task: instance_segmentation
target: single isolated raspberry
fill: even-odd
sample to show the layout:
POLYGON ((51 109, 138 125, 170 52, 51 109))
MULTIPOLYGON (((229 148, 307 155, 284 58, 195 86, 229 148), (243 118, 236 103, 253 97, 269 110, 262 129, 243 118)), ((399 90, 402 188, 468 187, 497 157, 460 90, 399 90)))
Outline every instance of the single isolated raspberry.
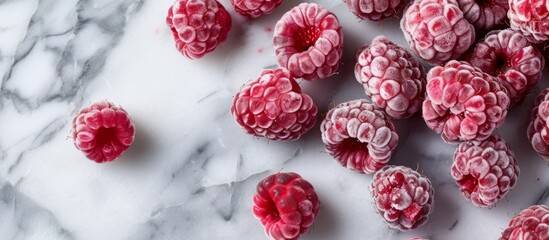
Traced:
POLYGON ((254 216, 259 219, 265 228, 266 234, 271 240, 297 240, 301 234, 306 233, 312 225, 319 211, 320 202, 312 185, 296 173, 279 173, 269 176, 257 184, 257 191, 253 199, 254 204, 253 209, 254 216))
POLYGON ((368 19, 376 21, 384 19, 393 16, 395 16, 401 11, 405 4, 405 0, 344 0, 351 12, 361 19, 368 19))
POLYGON ((480 31, 485 31, 492 30, 499 25, 503 25, 507 17, 507 12, 509 8, 509 4, 508 0, 457 0, 458 5, 463 12, 465 18, 474 26, 475 30, 480 31))
POLYGON ((510 24, 511 28, 519 31, 527 37, 530 42, 539 43, 549 40, 549 1, 545 0, 509 0, 509 4, 510 8, 508 12, 508 16, 510 20, 510 24))
POLYGON ((305 133, 314 126, 316 122, 317 108, 310 96, 301 92, 301 89, 288 70, 284 68, 280 68, 273 70, 264 70, 257 79, 246 83, 240 91, 235 95, 231 108, 231 112, 236 121, 246 133, 274 140, 297 140, 305 133))
POLYGON ((400 24, 405 37, 409 44, 412 52, 424 59, 430 64, 435 65, 441 65, 450 60, 459 58, 473 43, 475 39, 475 29, 464 17, 463 13, 455 0, 423 0, 419 1, 415 1, 404 10, 403 17, 400 24))
POLYGON ((272 12, 277 7, 282 3, 282 0, 231 0, 230 2, 238 13, 249 18, 256 18, 262 15, 268 14, 272 12))
POLYGON ((528 127, 527 134, 530 141, 534 149, 544 160, 549 161, 549 87, 540 93, 536 98, 534 107, 531 113, 531 119, 528 127))
POLYGON ((396 147, 399 138, 394 125, 381 111, 375 109, 374 105, 365 100, 360 99, 347 102, 340 104, 329 111, 321 125, 322 139, 326 147, 328 153, 332 156, 343 166, 355 171, 362 173, 373 173, 385 166, 391 157, 393 151, 396 147))
POLYGON ((306 80, 315 80, 327 77, 333 75, 337 69, 342 55, 343 34, 337 17, 326 9, 315 3, 302 3, 285 13, 275 26, 273 43, 279 66, 288 68, 294 77, 306 80))
POLYGON ((169 8, 166 22, 172 31, 175 41, 177 49, 185 56, 191 59, 197 59, 214 50, 220 44, 226 40, 231 27, 232 21, 230 16, 224 7, 216 0, 176 0, 172 7, 169 8))
POLYGON ((512 103, 519 103, 539 81, 545 64, 545 61, 540 51, 525 38, 522 34, 507 28, 506 30, 493 31, 487 34, 485 38, 477 43, 471 53, 466 55, 465 60, 473 66, 478 68, 484 72, 496 77, 506 89, 512 103))
POLYGON ((424 100, 422 109, 423 117, 428 127, 440 134, 445 141, 451 143, 453 142, 475 140, 483 140, 487 138, 491 135, 495 128, 503 124, 510 102, 504 88, 492 77, 478 69, 471 66, 465 62, 460 62, 453 60, 444 65, 432 68, 427 75, 426 99, 424 100))
POLYGON ((407 167, 388 165, 376 172, 370 186, 370 191, 374 199, 377 212, 382 215, 383 219, 391 228, 398 229, 402 231, 412 230, 424 224, 428 219, 429 214, 432 212, 434 201, 434 190, 429 179, 421 175, 417 172, 407 167))
POLYGON ((542 240, 549 239, 549 208, 544 205, 535 205, 523 210, 510 221, 509 226, 502 234, 501 240, 542 240))
POLYGON ((75 146, 85 154, 87 158, 98 163, 109 162, 118 158, 132 143, 134 139, 135 129, 133 124, 129 116, 125 110, 118 106, 106 101, 102 101, 93 104, 80 110, 74 118, 72 125, 72 135, 75 146))
POLYGON ((358 51, 357 62, 355 66, 355 76, 359 83, 363 85, 366 94, 378 108, 382 109, 392 118, 399 119, 409 117, 420 109, 423 99, 425 91, 425 81, 426 75, 423 66, 415 59, 403 48, 393 43, 384 36, 379 36, 374 38, 371 44, 364 47, 358 51))
POLYGON ((464 197, 471 201, 475 206, 484 207, 491 207, 500 199, 504 197, 515 185, 520 172, 517 161, 507 142, 499 136, 494 135, 482 141, 473 141, 461 143, 454 154, 451 170, 451 175, 460 187, 460 191, 464 197))

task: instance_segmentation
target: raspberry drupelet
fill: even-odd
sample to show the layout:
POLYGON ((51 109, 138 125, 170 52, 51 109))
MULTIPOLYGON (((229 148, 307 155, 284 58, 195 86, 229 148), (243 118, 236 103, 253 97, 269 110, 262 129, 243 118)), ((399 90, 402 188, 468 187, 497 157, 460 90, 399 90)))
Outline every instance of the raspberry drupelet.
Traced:
POLYGON ((319 211, 320 202, 316 193, 312 185, 296 173, 279 173, 269 176, 257 184, 257 191, 253 198, 253 215, 260 220, 265 229, 266 235, 272 240, 296 240, 310 229, 319 211))
POLYGON ((549 1, 545 0, 509 0, 509 4, 510 8, 508 12, 508 16, 510 20, 510 25, 512 29, 520 31, 530 41, 534 43, 540 43, 549 40, 549 1))
POLYGON ((527 135, 534 149, 544 160, 549 161, 549 88, 547 88, 538 95, 535 100, 535 105, 531 113, 531 119, 528 128, 527 135))
POLYGON ((74 118, 72 124, 72 131, 71 131, 75 146, 85 154, 87 158, 98 163, 110 162, 118 158, 132 143, 134 139, 135 129, 133 124, 129 116, 125 110, 118 106, 106 101, 102 101, 93 104, 80 110, 74 118))
POLYGON ((375 208, 389 227, 403 231, 412 230, 424 224, 428 219, 429 214, 432 212, 434 201, 434 190, 429 179, 421 175, 417 172, 407 167, 388 165, 376 172, 370 186, 370 191, 375 202, 375 208))
POLYGON ((326 146, 327 152, 331 155, 343 166, 355 171, 362 173, 373 173, 385 166, 391 157, 393 151, 396 147, 399 138, 394 125, 381 111, 375 109, 374 105, 365 100, 354 100, 340 104, 329 111, 321 125, 322 139, 326 146))
POLYGON ((393 43, 384 36, 379 36, 374 38, 371 44, 364 47, 358 51, 357 62, 354 73, 356 78, 363 86, 366 94, 378 108, 382 109, 391 117, 397 119, 405 118, 409 117, 420 109, 424 97, 425 89, 425 81, 426 75, 423 66, 403 48, 393 43))
POLYGON ((282 67, 288 68, 294 77, 306 80, 316 80, 331 76, 336 72, 342 54, 343 34, 337 17, 326 9, 315 3, 302 3, 285 13, 275 26, 273 43, 278 63, 282 67))
POLYGON ((392 16, 396 16, 401 11, 405 4, 405 0, 344 0, 344 1, 352 13, 353 13, 358 17, 362 19, 367 19, 376 21, 384 19, 392 16))
POLYGON ((523 210, 510 221, 509 226, 502 234, 500 240, 542 240, 549 239, 549 208, 544 205, 535 205, 523 210))
POLYGON ((474 26, 475 30, 480 31, 487 31, 492 30, 496 27, 504 24, 505 20, 507 20, 507 12, 509 8, 509 2, 506 0, 457 0, 458 5, 463 12, 465 18, 474 26))
POLYGON ((256 18, 266 14, 272 13, 271 12, 282 3, 282 0, 231 0, 230 2, 238 13, 249 18, 256 18))

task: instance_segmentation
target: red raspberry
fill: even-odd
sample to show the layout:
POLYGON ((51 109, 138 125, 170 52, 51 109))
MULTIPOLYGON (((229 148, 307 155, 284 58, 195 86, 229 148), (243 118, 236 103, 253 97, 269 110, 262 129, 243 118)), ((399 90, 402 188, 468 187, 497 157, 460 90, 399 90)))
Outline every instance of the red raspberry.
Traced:
POLYGON ((256 18, 262 15, 271 13, 277 7, 282 3, 282 0, 231 0, 230 2, 238 13, 249 18, 256 18))
POLYGON ((329 111, 321 125, 322 139, 326 146, 327 152, 331 155, 343 166, 355 171, 362 173, 373 173, 387 164, 398 142, 398 135, 392 122, 380 111, 375 109, 373 104, 361 99, 347 102, 340 104, 329 111))
POLYGON ((531 113, 531 119, 528 127, 527 134, 530 141, 534 149, 544 160, 549 161, 549 87, 540 93, 536 98, 534 107, 531 113))
POLYGON ((72 125, 72 136, 76 147, 85 153, 86 157, 98 163, 113 161, 121 155, 133 142, 135 131, 134 126, 129 116, 125 110, 118 106, 106 101, 101 101, 80 110, 74 118, 72 125))
POLYGON ((501 240, 542 240, 549 239, 549 208, 544 205, 535 205, 523 210, 510 221, 509 226, 502 234, 501 240))
POLYGON ((440 65, 452 59, 456 59, 460 56, 471 46, 475 39, 475 32, 473 27, 464 17, 455 0, 419 0, 413 2, 410 6, 405 9, 401 23, 401 27, 405 37, 409 44, 412 52, 424 59, 429 63, 433 65, 440 65))
POLYGON ((370 190, 375 202, 375 207, 379 214, 382 215, 384 221, 392 228, 398 229, 402 231, 412 230, 424 224, 428 219, 428 215, 431 213, 434 200, 434 190, 429 179, 421 175, 417 172, 407 167, 388 165, 376 172, 370 186, 370 190))
POLYGON ((423 117, 428 127, 439 133, 446 142, 450 142, 474 140, 483 140, 487 138, 491 135, 495 128, 503 124, 510 102, 504 88, 500 86, 494 78, 465 62, 460 62, 452 60, 445 65, 432 68, 427 75, 426 99, 423 103, 423 117))
POLYGON ((376 21, 392 16, 396 16, 403 8, 405 3, 404 0, 344 0, 351 12, 357 16, 362 19, 368 19, 376 21))
POLYGON ((463 12, 464 16, 474 27, 478 31, 485 31, 494 29, 497 25, 502 25, 507 18, 507 12, 509 8, 508 0, 457 0, 458 5, 463 12))
POLYGON ((549 1, 543 0, 509 0, 509 4, 510 8, 508 14, 510 21, 511 28, 519 31, 527 37, 530 42, 539 43, 549 40, 549 1))
POLYGON ((301 234, 306 233, 310 228, 319 211, 320 202, 312 185, 296 173, 278 173, 270 176, 258 183, 257 191, 253 199, 254 204, 253 209, 254 216, 259 219, 265 228, 266 234, 271 240, 297 240, 301 234))
POLYGON ((316 122, 317 108, 313 101, 308 95, 301 92, 301 89, 288 70, 284 68, 280 68, 273 70, 264 70, 257 79, 246 83, 234 98, 231 108, 231 112, 237 122, 243 129, 246 133, 274 140, 297 140, 305 133, 314 126, 316 122))
POLYGON ((498 31, 493 31, 486 35, 485 39, 478 42, 472 53, 464 58, 474 67, 478 67, 482 71, 498 78, 501 84, 505 87, 510 98, 513 103, 520 102, 539 81, 544 67, 544 58, 538 49, 534 46, 521 34, 509 29, 498 31))
POLYGON ((492 136, 480 142, 474 141, 466 142, 459 145, 454 154, 451 172, 452 176, 460 187, 460 192, 476 206, 483 207, 489 207, 493 205, 500 199, 504 197, 515 185, 520 172, 517 161, 507 142, 499 136, 493 134, 492 136))
POLYGON ((375 106, 383 110, 391 117, 397 119, 409 117, 420 109, 423 100, 425 88, 425 72, 423 66, 415 59, 403 48, 393 43, 384 36, 379 36, 374 38, 371 44, 366 46, 359 50, 355 67, 355 77, 364 87, 366 95, 371 98, 375 106))
POLYGON ((177 0, 169 9, 166 21, 172 31, 176 44, 176 48, 185 56, 191 59, 197 59, 214 50, 220 44, 225 41, 230 30, 232 22, 230 16, 224 7, 216 0, 177 0))
POLYGON ((342 55, 343 34, 337 17, 326 9, 315 3, 302 3, 285 13, 275 26, 273 44, 276 52, 278 63, 281 67, 285 67, 289 69, 294 77, 306 80, 315 80, 331 76, 337 70, 339 61, 342 55))

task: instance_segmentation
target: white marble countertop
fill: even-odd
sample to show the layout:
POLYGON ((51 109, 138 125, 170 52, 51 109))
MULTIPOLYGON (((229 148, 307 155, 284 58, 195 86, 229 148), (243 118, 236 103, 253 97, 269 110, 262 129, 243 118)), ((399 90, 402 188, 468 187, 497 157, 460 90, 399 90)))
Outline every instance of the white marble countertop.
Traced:
MULTIPOLYGON (((272 29, 278 18, 299 2, 287 0, 271 15, 249 21, 235 13, 228 0, 222 0, 233 18, 233 27, 228 40, 214 52, 199 60, 188 60, 176 51, 171 33, 165 23, 166 13, 173 0, 151 1, 127 0, 64 1, 50 0, 0 0, 0 239, 266 239, 261 224, 252 216, 252 198, 256 185, 262 178, 279 171, 295 171, 313 184, 321 200, 321 208, 313 229, 301 239, 406 239, 413 236, 435 239, 497 239, 514 214, 533 204, 546 203, 549 183, 548 164, 535 154, 527 141, 526 132, 533 96, 509 112, 507 122, 497 131, 509 142, 519 161, 521 172, 517 186, 492 209, 479 209, 463 198, 449 173, 455 146, 445 144, 440 137, 426 127, 420 115, 397 123, 401 139, 396 153, 389 163, 417 168, 432 180, 436 192, 434 211, 428 223, 415 231, 403 233, 388 228, 374 210, 368 188, 372 176, 358 174, 342 167, 323 150, 318 125, 297 142, 275 142, 244 135, 229 113, 232 97, 241 85, 276 64, 272 43, 272 29), (104 98, 124 106, 136 124, 136 141, 117 162, 98 164, 88 160, 74 146, 69 136, 71 118, 79 108, 104 98)), ((345 37, 342 64, 337 75, 320 81, 300 83, 304 91, 310 94, 324 114, 332 104, 365 97, 362 88, 354 78, 355 51, 377 35, 384 34, 398 44, 406 44, 395 18, 381 23, 357 20, 341 1, 317 0, 339 17, 345 37)), ((549 74, 546 70, 541 86, 549 85, 549 74)))

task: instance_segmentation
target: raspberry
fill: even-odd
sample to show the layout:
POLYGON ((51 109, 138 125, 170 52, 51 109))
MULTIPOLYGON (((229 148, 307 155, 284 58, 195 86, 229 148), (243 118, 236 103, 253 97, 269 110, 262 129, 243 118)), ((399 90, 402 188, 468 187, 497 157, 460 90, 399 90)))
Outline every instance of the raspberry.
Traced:
POLYGON ((482 71, 498 78, 507 91, 510 98, 513 103, 520 102, 539 81, 544 67, 544 58, 538 49, 530 43, 527 40, 523 35, 510 29, 498 31, 493 31, 487 34, 485 38, 477 43, 472 53, 464 58, 474 67, 478 67, 482 71))
POLYGON ((326 146, 327 152, 331 155, 343 166, 355 171, 362 173, 373 173, 387 164, 398 142, 398 135, 392 122, 380 111, 375 109, 374 105, 365 100, 355 100, 340 104, 334 108, 330 110, 321 125, 322 139, 326 146))
POLYGON ((121 155, 132 143, 134 139, 135 130, 132 122, 126 111, 120 107, 106 101, 101 101, 80 110, 74 118, 72 125, 72 136, 76 147, 80 150, 85 153, 86 157, 98 163, 113 161, 121 155))
POLYGON ((397 119, 409 117, 420 109, 424 94, 425 88, 425 72, 423 66, 404 49, 388 40, 385 36, 379 36, 374 38, 371 44, 359 50, 355 67, 355 77, 364 87, 366 95, 371 98, 375 106, 383 110, 391 117, 397 119))
POLYGON ((536 98, 534 107, 531 113, 531 119, 528 127, 527 134, 530 141, 534 149, 544 160, 549 161, 549 87, 540 93, 536 98))
POLYGON ((510 221, 509 226, 502 234, 501 240, 542 240, 549 239, 549 208, 544 205, 535 205, 523 210, 510 221))
POLYGON ((240 14, 249 18, 256 18, 262 15, 271 13, 277 7, 282 3, 282 0, 229 0, 234 7, 236 11, 240 14))
POLYGON ((471 66, 465 62, 460 62, 452 60, 445 65, 432 68, 427 75, 426 99, 424 100, 422 110, 424 119, 428 127, 439 133, 446 142, 450 142, 474 140, 483 140, 487 138, 491 135, 495 128, 503 124, 510 102, 504 88, 492 77, 478 69, 471 66))
POLYGON ((429 179, 421 175, 417 172, 407 167, 388 165, 376 172, 370 186, 370 191, 374 199, 377 212, 382 216, 384 221, 392 228, 398 229, 402 231, 412 230, 424 224, 428 219, 428 215, 431 213, 434 200, 434 190, 429 179))
POLYGON ((301 234, 307 233, 318 213, 320 203, 313 186, 299 175, 295 173, 278 173, 270 176, 258 183, 257 191, 253 199, 254 204, 253 209, 253 213, 261 222, 265 226, 266 235, 273 240, 297 240, 301 234))
POLYGON ((440 65, 451 59, 456 59, 464 53, 471 46, 475 39, 475 32, 473 27, 464 17, 455 0, 423 0, 419 1, 415 1, 408 7, 404 11, 403 17, 400 24, 405 37, 409 44, 411 51, 433 65, 440 65))
POLYGON ((317 108, 310 97, 306 94, 302 93, 301 89, 288 70, 284 68, 280 68, 273 70, 264 70, 256 80, 253 80, 244 85, 234 98, 231 108, 231 112, 237 122, 246 133, 274 140, 297 140, 305 133, 314 126, 316 122, 317 108))
POLYGON ((197 59, 214 50, 220 44, 225 41, 230 30, 232 22, 230 16, 224 7, 216 0, 178 0, 169 8, 166 22, 172 31, 176 44, 176 48, 185 56, 191 59, 197 59))
POLYGON ((509 4, 510 8, 508 12, 508 16, 510 20, 510 24, 511 28, 519 31, 527 37, 530 42, 539 43, 549 40, 549 1, 543 0, 509 0, 509 4))
POLYGON ((507 17, 507 12, 509 8, 507 0, 457 0, 459 7, 463 12, 464 16, 474 27, 477 31, 481 31, 492 30, 497 26, 503 24, 507 17))
POLYGON ((480 142, 474 141, 466 142, 459 145, 454 154, 451 172, 452 176, 460 187, 460 192, 476 206, 483 207, 489 207, 493 205, 500 199, 504 197, 515 185, 520 172, 517 161, 507 142, 499 136, 493 134, 492 136, 480 142))
POLYGON ((279 66, 288 68, 293 76, 297 78, 302 78, 306 80, 315 80, 327 77, 333 75, 337 69, 339 61, 342 55, 343 34, 340 27, 338 18, 334 14, 317 4, 311 3, 302 3, 285 13, 275 26, 273 43, 279 66))
POLYGON ((401 11, 405 4, 404 0, 344 0, 351 12, 361 19, 368 19, 376 21, 393 16, 395 16, 401 11))

